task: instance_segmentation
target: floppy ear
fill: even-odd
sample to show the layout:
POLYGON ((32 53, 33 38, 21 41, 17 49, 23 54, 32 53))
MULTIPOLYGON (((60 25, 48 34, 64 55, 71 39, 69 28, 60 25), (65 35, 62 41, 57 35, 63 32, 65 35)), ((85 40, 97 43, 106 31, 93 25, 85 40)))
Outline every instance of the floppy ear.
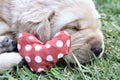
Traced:
POLYGON ((23 28, 25 32, 26 31, 33 34, 34 35, 40 40, 44 43, 50 39, 51 33, 51 29, 50 24, 52 23, 50 23, 54 15, 54 11, 48 8, 49 9, 45 8, 46 9, 42 8, 43 9, 36 8, 32 8, 34 9, 31 9, 27 12, 23 13, 21 17, 20 17, 18 22, 17 23, 17 27, 18 25, 20 29, 18 29, 23 31, 23 28))
MULTIPOLYGON (((80 20, 83 16, 82 12, 81 14, 80 12, 79 15, 78 15, 73 12, 76 11, 72 9, 74 8, 68 9, 67 8, 64 10, 57 10, 59 11, 57 15, 55 16, 54 21, 52 25, 52 36, 59 31, 63 29, 67 28, 67 25, 78 20, 79 18, 80 20)), ((73 28, 73 26, 77 25, 75 24, 73 25, 69 25, 69 28, 73 28)))

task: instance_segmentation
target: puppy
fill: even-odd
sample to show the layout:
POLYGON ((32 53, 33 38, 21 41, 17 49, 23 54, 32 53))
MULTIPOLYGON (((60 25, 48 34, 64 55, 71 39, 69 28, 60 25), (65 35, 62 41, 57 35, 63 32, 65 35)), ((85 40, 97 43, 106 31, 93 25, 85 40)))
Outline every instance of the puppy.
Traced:
MULTIPOLYGON (((2 43, 7 36, 9 40, 10 39, 17 39, 19 33, 23 32, 27 32, 31 33, 44 43, 45 43, 53 37, 55 33, 56 33, 59 31, 64 30, 68 32, 71 35, 72 39, 72 46, 70 52, 71 53, 64 58, 68 59, 66 60, 72 63, 76 63, 76 62, 72 54, 74 54, 77 58, 80 63, 84 63, 89 62, 92 58, 92 54, 96 55, 97 57, 101 57, 103 54, 104 50, 104 46, 103 35, 101 29, 100 15, 99 14, 96 9, 94 4, 92 0, 9 0, 0 0, 0 11, 1 11, 0 15, 1 23, 4 24, 5 28, 3 31, 0 28, 1 32, 1 36, 0 37, 4 36, 4 40, 3 38, 2 43), (7 34, 10 32, 12 34, 7 34)), ((3 47, 0 49, 2 50, 4 48, 3 47)), ((0 25, 0 27, 2 26, 4 25, 0 25)), ((0 44, 3 46, 4 44, 0 44)), ((2 51, 5 52, 5 51, 6 50, 2 51)), ((2 70, 0 70, 0 71, 4 71, 2 70)))

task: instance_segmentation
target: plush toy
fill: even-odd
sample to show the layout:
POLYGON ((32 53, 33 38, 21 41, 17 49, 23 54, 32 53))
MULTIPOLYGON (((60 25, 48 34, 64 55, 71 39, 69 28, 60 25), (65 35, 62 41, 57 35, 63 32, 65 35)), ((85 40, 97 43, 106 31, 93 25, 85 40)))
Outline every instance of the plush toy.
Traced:
POLYGON ((18 42, 18 50, 21 55, 25 60, 28 64, 31 70, 35 72, 40 72, 46 70, 54 65, 59 59, 68 54, 71 46, 71 38, 69 34, 65 31, 61 31, 59 32, 49 41, 44 44, 34 36, 32 34, 28 33, 25 32, 19 35, 18 42))

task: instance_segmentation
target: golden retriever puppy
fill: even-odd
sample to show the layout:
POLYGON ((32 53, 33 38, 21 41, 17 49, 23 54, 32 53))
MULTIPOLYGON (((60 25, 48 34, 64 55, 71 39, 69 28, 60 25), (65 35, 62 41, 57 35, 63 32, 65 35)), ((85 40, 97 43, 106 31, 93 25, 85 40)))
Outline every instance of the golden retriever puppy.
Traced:
MULTIPOLYGON (((72 46, 69 55, 68 55, 64 58, 68 59, 66 60, 72 63, 76 63, 75 59, 74 59, 72 54, 74 54, 76 56, 80 63, 84 63, 89 62, 92 58, 92 54, 95 54, 97 57, 101 57, 103 54, 104 50, 104 46, 103 35, 101 31, 101 27, 100 16, 96 9, 94 4, 92 0, 0 0, 0 11, 1 11, 0 15, 1 23, 5 25, 0 25, 0 27, 3 26, 7 26, 3 29, 0 29, 1 33, 0 31, 1 36, 8 37, 8 39, 17 39, 18 34, 22 32, 28 32, 33 34, 40 40, 45 43, 46 42, 51 39, 54 35, 56 33, 62 30, 64 30, 68 32, 71 35, 72 39, 72 46)), ((2 42, 4 40, 3 38, 2 42)), ((2 65, 1 63, 0 66, 2 65)))

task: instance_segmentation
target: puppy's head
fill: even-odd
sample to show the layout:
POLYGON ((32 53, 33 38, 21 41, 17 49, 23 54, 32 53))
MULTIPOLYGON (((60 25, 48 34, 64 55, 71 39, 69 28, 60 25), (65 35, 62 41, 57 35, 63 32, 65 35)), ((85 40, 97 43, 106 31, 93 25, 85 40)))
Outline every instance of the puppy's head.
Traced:
POLYGON ((92 0, 74 0, 69 0, 67 5, 67 1, 65 7, 59 10, 58 9, 58 13, 54 18, 54 20, 52 24, 52 35, 59 31, 60 30, 65 30, 69 33, 70 33, 72 41, 72 47, 69 55, 67 56, 66 57, 67 61, 69 61, 73 63, 76 62, 74 58, 73 57, 72 53, 76 56, 79 61, 79 62, 84 63, 89 62, 89 61, 94 58, 91 56, 96 55, 97 57, 101 57, 103 53, 104 49, 103 35, 100 28, 101 28, 101 25, 100 16, 97 10, 96 9, 94 4, 92 0), (70 4, 69 2, 70 1, 70 4))

